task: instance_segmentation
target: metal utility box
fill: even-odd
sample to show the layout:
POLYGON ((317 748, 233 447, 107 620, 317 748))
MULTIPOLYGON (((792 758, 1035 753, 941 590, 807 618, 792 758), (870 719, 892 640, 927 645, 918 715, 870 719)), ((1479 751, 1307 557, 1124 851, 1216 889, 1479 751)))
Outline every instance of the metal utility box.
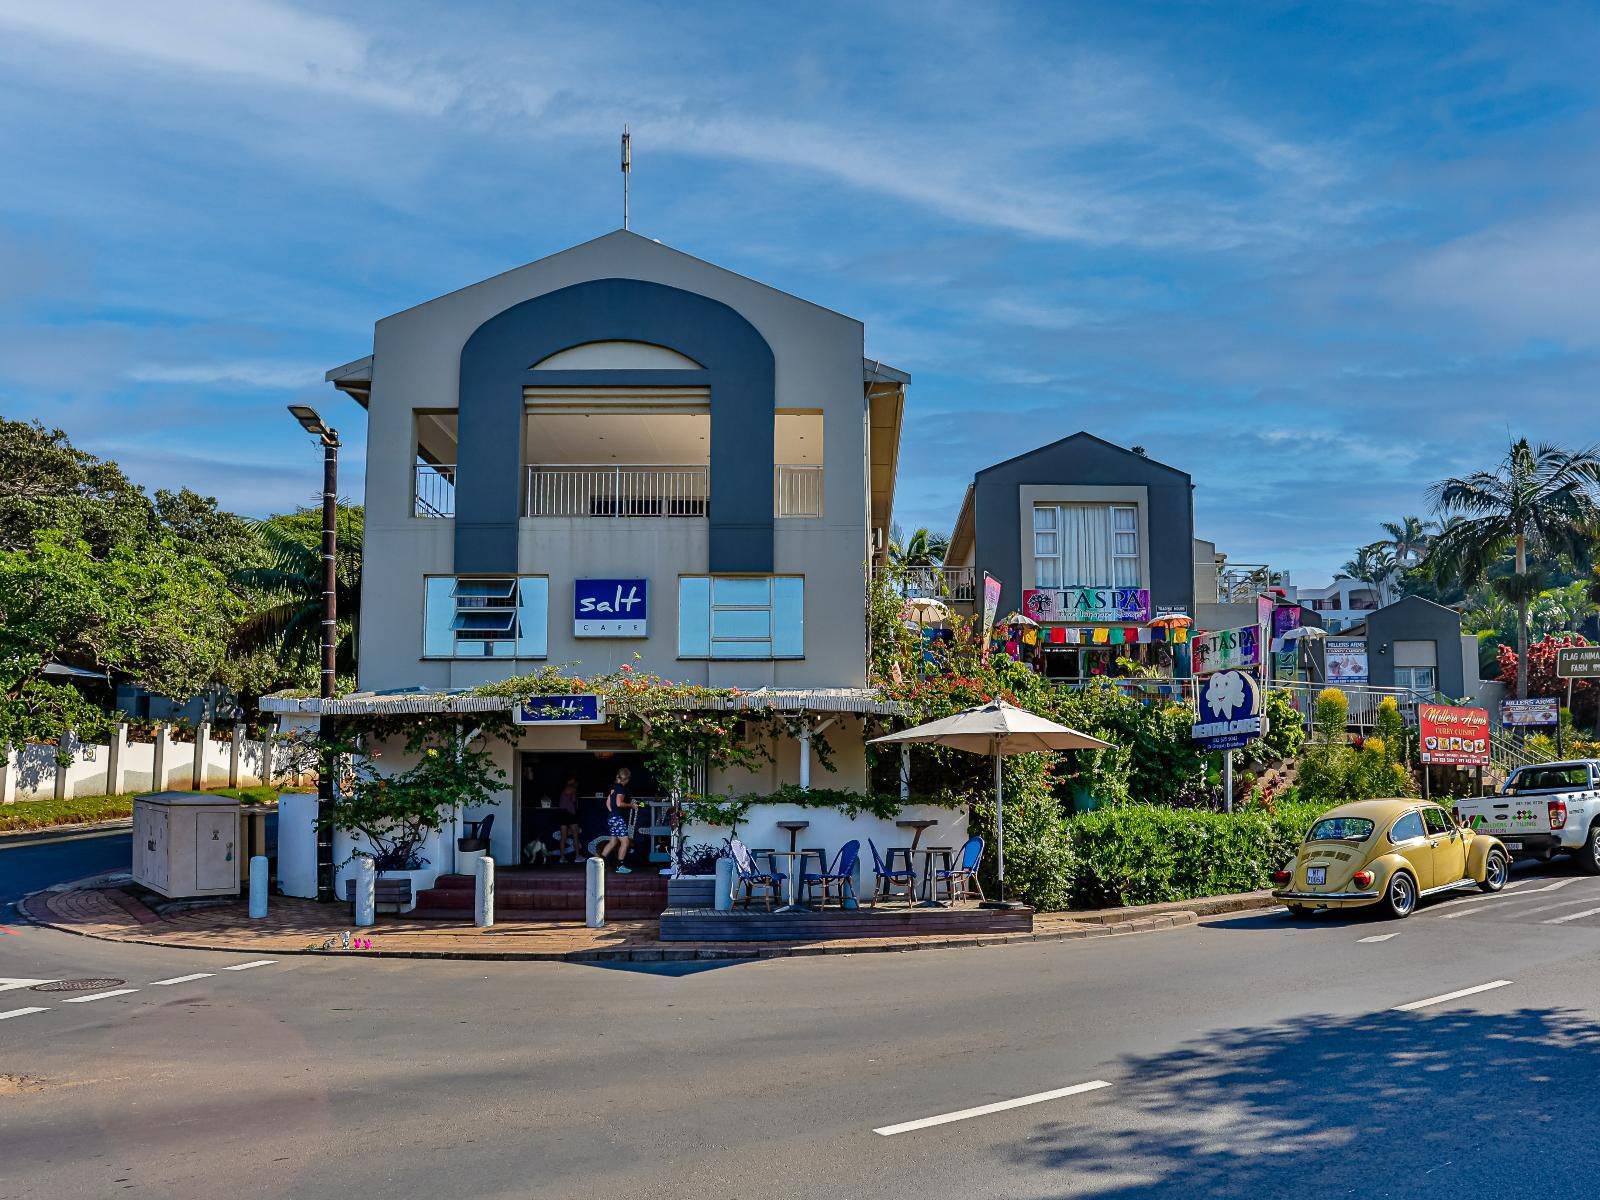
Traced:
POLYGON ((134 800, 132 880, 168 898, 237 895, 240 885, 239 802, 234 799, 197 793, 172 791, 138 796, 134 800))

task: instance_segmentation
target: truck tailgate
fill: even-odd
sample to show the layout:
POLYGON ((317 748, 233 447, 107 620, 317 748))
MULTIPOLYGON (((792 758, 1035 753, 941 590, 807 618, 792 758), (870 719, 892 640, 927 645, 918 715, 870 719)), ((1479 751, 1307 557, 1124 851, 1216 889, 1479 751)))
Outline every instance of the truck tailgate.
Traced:
POLYGON ((1508 834, 1550 834, 1549 812, 1545 798, 1534 796, 1489 796, 1459 799, 1456 803, 1456 811, 1471 830, 1505 838, 1508 834))

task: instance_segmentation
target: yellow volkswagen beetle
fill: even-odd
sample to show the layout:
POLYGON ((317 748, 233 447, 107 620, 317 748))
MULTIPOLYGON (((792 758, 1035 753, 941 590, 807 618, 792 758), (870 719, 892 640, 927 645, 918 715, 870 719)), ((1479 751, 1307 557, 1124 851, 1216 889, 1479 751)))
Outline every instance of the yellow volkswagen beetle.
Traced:
POLYGON ((1364 800, 1332 809, 1314 823, 1294 860, 1273 875, 1273 896, 1286 904, 1292 917, 1305 918, 1316 910, 1379 905, 1394 918, 1408 917, 1422 897, 1474 883, 1484 892, 1495 893, 1506 887, 1511 856, 1497 838, 1460 827, 1449 812, 1437 804, 1410 798, 1364 800))

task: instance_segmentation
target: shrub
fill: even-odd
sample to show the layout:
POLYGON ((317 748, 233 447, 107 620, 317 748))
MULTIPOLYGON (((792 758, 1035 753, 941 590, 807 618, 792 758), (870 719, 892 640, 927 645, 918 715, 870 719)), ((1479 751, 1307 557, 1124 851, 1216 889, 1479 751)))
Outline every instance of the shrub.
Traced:
MULTIPOLYGON (((1060 803, 1047 793, 1015 798, 1008 795, 1005 804, 1006 862, 1006 894, 1009 899, 1020 900, 1042 911, 1063 910, 1070 906, 1074 861, 1068 820, 1060 803)), ((973 802, 968 830, 985 838, 985 853, 980 880, 987 896, 998 896, 994 800, 992 795, 973 802)))
POLYGON ((1100 809, 1074 817, 1066 823, 1072 866, 1071 903, 1076 909, 1138 905, 1255 890, 1269 886, 1271 873, 1292 857, 1314 819, 1329 805, 1279 800, 1271 809, 1256 804, 1229 814, 1196 809, 1176 809, 1150 805, 1130 805, 1100 809))

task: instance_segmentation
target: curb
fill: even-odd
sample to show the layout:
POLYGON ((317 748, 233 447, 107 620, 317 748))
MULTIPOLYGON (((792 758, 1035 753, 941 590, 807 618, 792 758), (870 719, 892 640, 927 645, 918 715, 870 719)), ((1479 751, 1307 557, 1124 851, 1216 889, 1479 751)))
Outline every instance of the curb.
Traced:
POLYGON ((1163 931, 1197 923, 1201 914, 1185 908, 1143 915, 1135 919, 1089 921, 1074 927, 1027 934, 973 935, 969 938, 935 937, 912 943, 809 944, 731 943, 726 947, 648 947, 565 951, 391 950, 377 949, 358 951, 326 950, 313 946, 283 949, 251 945, 188 945, 151 937, 110 937, 58 924, 36 913, 30 905, 50 892, 68 890, 60 885, 30 894, 17 903, 17 911, 33 925, 105 942, 235 954, 252 953, 350 958, 461 961, 541 961, 579 964, 751 960, 847 955, 907 953, 925 950, 969 949, 1037 942, 1041 943, 1075 941, 1163 931))

